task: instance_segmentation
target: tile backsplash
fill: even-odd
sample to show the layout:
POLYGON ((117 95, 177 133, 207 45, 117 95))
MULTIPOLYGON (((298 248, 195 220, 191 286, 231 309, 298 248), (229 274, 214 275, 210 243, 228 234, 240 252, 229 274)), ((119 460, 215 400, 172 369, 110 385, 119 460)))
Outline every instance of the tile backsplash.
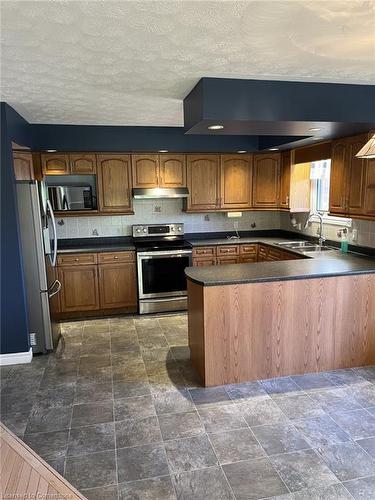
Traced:
MULTIPOLYGON (((178 222, 184 223, 186 233, 199 233, 225 231, 229 232, 235 230, 235 223, 238 223, 238 231, 251 230, 251 224, 255 222, 257 230, 278 229, 293 231, 301 235, 306 234, 317 236, 318 224, 314 222, 306 230, 298 231, 291 226, 289 213, 274 211, 256 211, 242 212, 242 218, 228 218, 226 213, 206 213, 189 214, 182 211, 182 200, 164 200, 134 200, 134 215, 118 216, 94 216, 57 218, 57 224, 58 238, 78 238, 116 236, 130 236, 133 224, 152 224, 178 222)), ((349 243, 356 245, 375 247, 375 221, 353 220, 352 226, 349 230, 349 243), (357 229, 358 234, 356 242, 352 240, 353 234, 353 229, 357 229)), ((337 232, 343 227, 328 224, 324 224, 324 238, 340 242, 337 232)))
MULTIPOLYGON (((352 225, 348 231, 348 240, 350 244, 371 247, 375 247, 375 221, 362 220, 358 219, 352 219, 352 225), (357 240, 353 242, 353 230, 357 230, 357 240)), ((307 234, 316 237, 319 224, 320 223, 314 222, 305 230, 299 231, 292 227, 290 220, 290 215, 286 212, 282 212, 280 215, 280 229, 291 231, 294 231, 300 235, 307 234)), ((341 238, 336 234, 344 227, 325 223, 324 222, 323 232, 323 236, 327 239, 334 241, 341 241, 341 238)))
POLYGON ((280 213, 276 211, 265 211, 243 212, 241 218, 229 219, 226 213, 188 214, 182 211, 182 200, 164 200, 134 200, 134 215, 118 216, 97 216, 57 218, 57 230, 59 238, 77 238, 115 236, 131 236, 132 224, 152 224, 178 222, 184 223, 186 233, 193 233, 223 231, 234 231, 236 221, 238 225, 238 231, 251 230, 251 224, 256 223, 255 229, 278 229, 280 225, 280 213))

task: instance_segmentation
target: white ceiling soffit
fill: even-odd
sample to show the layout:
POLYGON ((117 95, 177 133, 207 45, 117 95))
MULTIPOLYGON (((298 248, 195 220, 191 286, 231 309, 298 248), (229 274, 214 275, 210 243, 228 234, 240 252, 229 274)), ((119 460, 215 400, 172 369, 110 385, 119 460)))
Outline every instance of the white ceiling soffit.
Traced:
POLYGON ((172 1, 3 1, 1 5, 2 17, 2 57, 2 98, 33 123, 46 123, 175 126, 183 126, 182 100, 202 76, 374 84, 375 76, 375 2, 350 0, 305 1, 250 1, 172 1))

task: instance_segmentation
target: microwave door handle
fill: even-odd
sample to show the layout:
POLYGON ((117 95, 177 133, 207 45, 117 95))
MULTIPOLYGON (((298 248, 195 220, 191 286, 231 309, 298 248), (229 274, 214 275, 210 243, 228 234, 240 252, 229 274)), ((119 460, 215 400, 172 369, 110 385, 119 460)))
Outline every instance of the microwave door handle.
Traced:
POLYGON ((56 266, 57 252, 57 234, 56 223, 53 210, 49 198, 47 201, 47 206, 51 220, 52 224, 53 232, 53 238, 54 242, 53 247, 53 254, 49 256, 50 258, 51 264, 54 268, 56 266))

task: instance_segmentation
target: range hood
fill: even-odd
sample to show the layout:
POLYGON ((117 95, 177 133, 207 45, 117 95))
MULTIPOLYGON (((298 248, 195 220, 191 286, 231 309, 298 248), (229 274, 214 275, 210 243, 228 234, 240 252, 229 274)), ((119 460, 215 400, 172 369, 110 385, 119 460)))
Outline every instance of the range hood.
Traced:
POLYGON ((187 198, 189 194, 188 188, 182 188, 133 188, 132 192, 134 199, 157 199, 164 198, 162 199, 169 198, 187 198))

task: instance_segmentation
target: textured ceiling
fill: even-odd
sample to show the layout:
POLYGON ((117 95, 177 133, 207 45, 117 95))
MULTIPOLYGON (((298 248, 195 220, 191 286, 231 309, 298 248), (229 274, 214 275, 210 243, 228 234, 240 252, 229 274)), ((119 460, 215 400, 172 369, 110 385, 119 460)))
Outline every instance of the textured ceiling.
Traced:
POLYGON ((337 0, 315 1, 300 0, 284 1, 204 1, 173 0, 146 1, 1 1, 2 97, 32 123, 49 123, 183 126, 182 100, 202 76, 356 83, 373 83, 375 79, 375 1, 337 0))

